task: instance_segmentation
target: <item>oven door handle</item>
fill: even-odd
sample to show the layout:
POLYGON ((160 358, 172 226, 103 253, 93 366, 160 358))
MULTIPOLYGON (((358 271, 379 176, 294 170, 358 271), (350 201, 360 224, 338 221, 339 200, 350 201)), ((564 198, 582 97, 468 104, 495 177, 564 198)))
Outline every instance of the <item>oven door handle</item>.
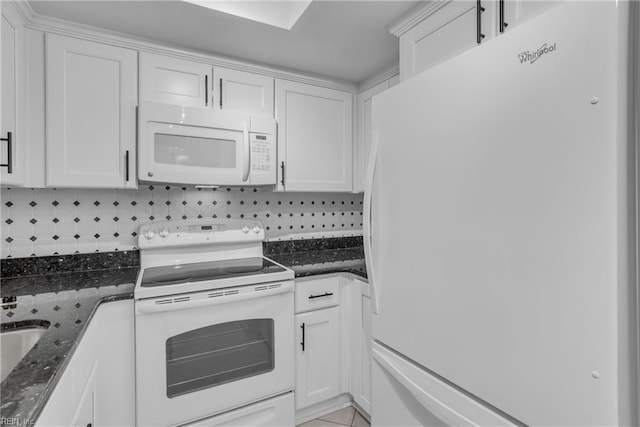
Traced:
POLYGON ((241 288, 221 289, 195 293, 140 300, 135 301, 135 310, 136 314, 154 313, 196 308, 235 302, 252 299, 261 298, 292 292, 294 288, 293 280, 288 282, 276 283, 252 286, 241 288))

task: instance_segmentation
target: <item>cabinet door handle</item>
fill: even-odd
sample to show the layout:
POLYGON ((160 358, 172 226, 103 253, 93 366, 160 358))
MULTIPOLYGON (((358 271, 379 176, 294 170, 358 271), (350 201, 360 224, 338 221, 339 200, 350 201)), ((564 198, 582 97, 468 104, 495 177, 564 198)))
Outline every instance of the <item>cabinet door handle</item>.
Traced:
POLYGON ((508 25, 508 24, 505 20, 505 7, 504 0, 499 0, 499 31, 500 33, 504 33, 505 29, 508 25))
POLYGON ((8 145, 7 146, 7 163, 1 164, 0 163, 0 167, 7 167, 7 172, 8 174, 12 174, 13 163, 12 154, 13 145, 12 136, 12 132, 7 132, 7 138, 0 138, 0 141, 6 141, 8 145))
POLYGON ((130 159, 129 150, 126 150, 125 155, 125 181, 128 182, 130 178, 130 174, 129 161, 130 159))
POLYGON ((326 297, 333 296, 334 294, 332 293, 326 292, 323 294, 315 295, 311 295, 308 297, 310 300, 312 299, 326 297))
POLYGON ((302 340, 300 344, 301 344, 302 350, 304 353, 305 349, 305 323, 302 323, 301 327, 302 331, 302 340))
POLYGON ((222 77, 219 82, 219 104, 221 110, 223 106, 223 84, 222 77))
POLYGON ((477 0, 476 10, 477 16, 477 44, 481 44, 482 40, 485 36, 482 32, 482 14, 485 10, 485 9, 481 4, 481 0, 477 0))
POLYGON ((281 172, 282 170, 281 177, 281 183, 284 190, 285 184, 285 161, 281 162, 281 172))
POLYGON ((205 75, 205 96, 204 94, 205 100, 205 107, 209 106, 208 105, 208 75, 205 75))

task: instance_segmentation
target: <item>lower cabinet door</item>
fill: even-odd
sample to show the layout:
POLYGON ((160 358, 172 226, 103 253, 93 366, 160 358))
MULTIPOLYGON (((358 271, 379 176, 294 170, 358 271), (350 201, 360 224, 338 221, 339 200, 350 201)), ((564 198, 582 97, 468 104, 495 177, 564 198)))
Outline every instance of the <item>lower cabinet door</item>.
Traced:
POLYGON ((368 285, 362 285, 358 286, 357 293, 357 298, 360 298, 360 304, 355 305, 358 309, 355 315, 358 316, 355 327, 357 330, 354 336, 354 343, 355 347, 352 362, 352 386, 351 393, 355 402, 364 410, 369 414, 371 413, 371 364, 372 352, 371 329, 371 299, 368 293, 361 292, 359 288, 367 289, 368 285))
POLYGON ((340 340, 339 307, 334 307, 296 315, 297 336, 298 338, 296 363, 296 410, 315 404, 339 395, 340 373, 340 340))
POLYGON ((294 426, 295 422, 294 397, 294 393, 287 393, 287 394, 253 404, 216 416, 200 420, 184 427, 204 427, 223 426, 227 427, 236 426, 254 427, 271 426, 294 426))
POLYGON ((93 364, 87 381, 83 388, 77 408, 73 418, 72 427, 90 427, 94 425, 94 408, 95 402, 94 402, 96 390, 96 375, 98 364, 97 359, 93 364))

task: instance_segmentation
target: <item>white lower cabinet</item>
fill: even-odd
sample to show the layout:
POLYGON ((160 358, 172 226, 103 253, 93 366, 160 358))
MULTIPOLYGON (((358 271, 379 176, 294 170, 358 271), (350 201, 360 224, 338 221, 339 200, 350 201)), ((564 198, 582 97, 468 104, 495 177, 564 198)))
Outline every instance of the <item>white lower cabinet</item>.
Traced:
POLYGON ((339 395, 340 389, 340 307, 333 307, 295 315, 298 340, 296 366, 296 411, 339 395))
POLYGON ((296 281, 296 314, 295 318, 297 355, 296 360, 296 400, 297 422, 304 422, 341 408, 350 400, 356 404, 361 411, 371 414, 371 358, 372 354, 371 331, 371 302, 368 284, 349 275, 325 275, 296 281))
POLYGON ((351 346, 350 386, 349 391, 352 396, 355 403, 362 409, 370 414, 371 412, 371 360, 372 356, 371 323, 372 318, 371 301, 368 284, 359 280, 355 280, 350 283, 350 289, 353 303, 351 307, 351 329, 349 342, 351 346))
POLYGON ((125 300, 101 304, 89 324, 78 346, 36 422, 37 426, 117 426, 134 425, 134 336, 133 332, 134 318, 133 300, 125 300))

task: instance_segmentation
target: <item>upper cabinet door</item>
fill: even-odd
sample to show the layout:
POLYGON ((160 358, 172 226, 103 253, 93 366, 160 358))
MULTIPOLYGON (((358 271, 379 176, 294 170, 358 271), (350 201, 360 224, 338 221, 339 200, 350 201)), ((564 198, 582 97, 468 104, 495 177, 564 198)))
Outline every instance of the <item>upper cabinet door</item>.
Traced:
POLYGON ((177 59, 171 57, 142 52, 140 52, 140 99, 148 101, 185 106, 198 107, 211 107, 213 103, 211 97, 211 93, 213 89, 212 66, 207 64, 177 59))
POLYGON ((495 0, 483 0, 479 10, 475 1, 455 1, 443 3, 441 7, 435 10, 423 20, 400 36, 400 77, 403 81, 431 67, 478 45, 478 41, 483 42, 488 40, 495 35, 494 26, 497 17, 495 0), (478 26, 478 14, 481 18, 478 26))
POLYGON ((224 68, 215 67, 214 74, 216 85, 213 96, 215 108, 227 111, 236 111, 249 113, 252 115, 274 118, 274 79, 266 76, 224 68))
POLYGON ((24 81, 25 71, 24 27, 22 21, 14 7, 10 2, 2 2, 1 31, 1 91, 2 95, 0 141, 0 161, 1 165, 0 183, 4 185, 24 185, 24 155, 25 141, 24 110, 26 97, 24 81))
POLYGON ((562 1, 522 0, 495 0, 498 4, 497 11, 498 15, 496 32, 500 34, 512 29, 522 23, 541 14, 562 3, 562 1))
POLYGON ((357 95, 357 135, 354 153, 354 171, 353 192, 364 192, 366 171, 369 163, 369 157, 372 140, 372 97, 386 90, 390 87, 390 79, 389 79, 357 95))
POLYGON ((352 149, 353 95, 350 93, 282 80, 276 80, 276 117, 278 124, 279 190, 294 191, 352 191, 352 149))
POLYGON ((46 43, 46 131, 47 147, 46 154, 47 186, 59 187, 136 188, 135 152, 137 89, 137 51, 48 33, 46 43))

